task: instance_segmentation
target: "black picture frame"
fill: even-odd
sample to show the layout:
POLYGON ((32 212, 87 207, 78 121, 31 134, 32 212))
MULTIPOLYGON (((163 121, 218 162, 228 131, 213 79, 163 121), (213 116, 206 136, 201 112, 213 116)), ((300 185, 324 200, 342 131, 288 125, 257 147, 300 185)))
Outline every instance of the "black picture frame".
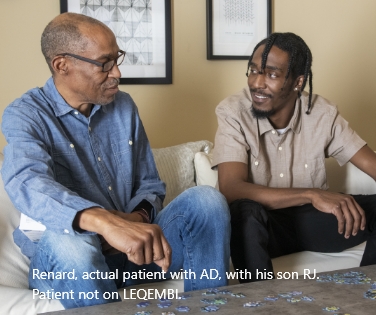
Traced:
MULTIPOLYGON (((231 5, 231 1, 221 0, 206 0, 207 30, 207 60, 248 60, 254 48, 257 43, 271 34, 272 30, 272 0, 243 0, 248 7, 241 12, 241 18, 244 24, 250 23, 249 20, 257 20, 258 26, 256 29, 256 34, 244 33, 248 35, 233 35, 234 31, 228 28, 229 21, 237 18, 236 13, 231 12, 227 15, 228 12, 232 10, 227 4, 231 5), (244 13, 256 11, 256 15, 259 12, 249 7, 252 3, 257 7, 260 6, 260 12, 262 12, 262 16, 257 16, 250 15, 251 19, 246 16, 246 22, 244 22, 244 13), (227 44, 219 44, 220 40, 217 39, 221 36, 226 38, 227 44), (231 36, 233 36, 235 44, 231 44, 231 36), (240 36, 244 40, 241 45, 240 36), (254 39, 251 40, 246 41, 248 37, 254 39), (221 45, 224 49, 218 49, 221 45), (214 22, 217 27, 213 26, 214 22), (219 28, 222 32, 218 31, 219 28)), ((246 28, 244 25, 244 31, 246 28)))
MULTIPOLYGON (((152 23, 152 31, 158 32, 157 36, 151 35, 151 40, 154 40, 158 43, 153 42, 153 54, 150 58, 150 51, 142 53, 147 59, 152 60, 150 64, 131 64, 123 63, 120 67, 123 76, 120 79, 120 84, 172 84, 172 42, 171 19, 171 0, 153 0, 153 4, 152 8, 159 11, 152 23)), ((85 14, 81 8, 80 4, 80 0, 60 0, 60 9, 61 13, 68 12, 72 12, 85 14)), ((113 28, 120 49, 127 51, 126 46, 123 40, 119 40, 120 37, 116 36, 116 33, 113 28), (125 47, 120 46, 123 42, 125 47)), ((132 56, 132 62, 136 62, 136 54, 127 53, 125 62, 130 62, 129 56, 132 56)), ((111 23, 93 15, 111 28, 111 23)), ((90 1, 85 1, 87 5, 90 5, 90 1)), ((150 40, 150 35, 147 35, 147 39, 150 40)), ((122 21, 115 20, 121 24, 122 21)), ((141 55, 141 51, 137 53, 141 55)), ((92 4, 93 8, 96 5, 92 4)), ((107 9, 110 9, 109 4, 107 9)))

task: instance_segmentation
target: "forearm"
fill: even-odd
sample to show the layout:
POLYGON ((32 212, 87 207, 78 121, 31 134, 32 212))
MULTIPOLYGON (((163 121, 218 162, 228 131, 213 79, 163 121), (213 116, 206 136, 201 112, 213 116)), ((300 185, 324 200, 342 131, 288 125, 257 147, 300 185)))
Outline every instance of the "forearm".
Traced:
POLYGON ((310 203, 317 196, 320 191, 319 189, 293 188, 272 188, 247 182, 248 180, 248 165, 240 162, 227 162, 218 165, 218 176, 219 188, 229 203, 238 199, 249 199, 258 202, 268 209, 278 209, 310 203))
POLYGON ((94 207, 101 207, 96 203, 88 200, 81 197, 48 177, 41 177, 35 176, 30 180, 26 181, 21 178, 12 176, 9 180, 4 180, 5 188, 8 193, 10 198, 17 209, 31 218, 45 225, 49 230, 53 230, 57 233, 67 233, 74 234, 73 221, 78 212, 84 209, 94 207))
POLYGON ((110 224, 112 217, 115 217, 115 214, 110 211, 96 207, 85 209, 77 213, 73 223, 74 228, 78 230, 79 229, 96 233, 103 234, 103 230, 106 229, 106 225, 110 224))
POLYGON ((271 210, 285 208, 310 203, 312 203, 313 196, 316 192, 316 189, 296 188, 272 188, 240 181, 236 183, 223 183, 219 185, 220 190, 224 195, 228 201, 230 203, 235 200, 244 198, 253 200, 261 204, 266 208, 271 210))

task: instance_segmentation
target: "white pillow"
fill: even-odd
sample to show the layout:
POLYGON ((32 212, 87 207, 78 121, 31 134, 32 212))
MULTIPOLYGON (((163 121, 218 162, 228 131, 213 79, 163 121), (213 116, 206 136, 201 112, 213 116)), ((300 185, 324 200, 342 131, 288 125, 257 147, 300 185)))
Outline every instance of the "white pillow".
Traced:
POLYGON ((218 174, 217 170, 212 170, 211 167, 212 159, 212 155, 210 152, 209 154, 204 152, 199 152, 195 154, 194 165, 195 165, 196 177, 196 182, 198 186, 201 185, 208 185, 217 188, 218 186, 218 174))
POLYGON ((204 141, 190 142, 170 147, 152 150, 160 178, 166 183, 166 197, 163 204, 165 206, 181 193, 187 189, 196 185, 195 181, 194 158, 196 153, 201 151, 205 152, 209 152, 213 145, 211 142, 203 140, 204 141))
POLYGON ((26 289, 14 288, 2 286, 0 284, 0 314, 13 315, 33 315, 42 313, 46 312, 50 312, 64 310, 64 308, 59 300, 45 299, 40 299, 37 297, 33 300, 33 291, 26 289))

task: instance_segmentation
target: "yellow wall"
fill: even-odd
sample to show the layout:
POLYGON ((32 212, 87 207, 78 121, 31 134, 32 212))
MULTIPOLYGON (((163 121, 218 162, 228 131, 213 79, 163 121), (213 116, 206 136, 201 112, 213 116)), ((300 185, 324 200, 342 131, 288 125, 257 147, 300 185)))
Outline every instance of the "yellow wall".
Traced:
MULTIPOLYGON (((273 0, 273 31, 292 31, 302 36, 311 48, 313 55, 314 91, 337 103, 343 115, 372 148, 376 149, 376 105, 376 15, 376 0, 273 0)), ((162 147, 202 139, 213 140, 217 125, 214 110, 219 101, 242 88, 246 83, 246 61, 206 61, 206 0, 172 0, 173 20, 173 85, 154 85, 122 86, 121 89, 130 93, 137 103, 150 140, 153 147, 162 147)), ((49 76, 49 71, 40 51, 40 36, 46 24, 59 13, 59 0, 0 0, 0 113, 13 100, 27 90, 36 86, 42 86, 49 76)), ((5 146, 5 140, 1 135, 0 142, 0 150, 5 146)))

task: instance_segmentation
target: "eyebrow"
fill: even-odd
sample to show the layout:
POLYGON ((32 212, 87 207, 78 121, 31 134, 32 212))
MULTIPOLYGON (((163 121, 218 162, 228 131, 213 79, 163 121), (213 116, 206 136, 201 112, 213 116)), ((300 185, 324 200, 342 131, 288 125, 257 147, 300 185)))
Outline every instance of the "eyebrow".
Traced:
MULTIPOLYGON (((267 65, 264 67, 270 70, 275 70, 283 72, 283 68, 282 70, 281 68, 274 66, 267 65)), ((253 61, 252 63, 251 61, 250 66, 256 66, 257 68, 257 63, 256 65, 253 61)))

